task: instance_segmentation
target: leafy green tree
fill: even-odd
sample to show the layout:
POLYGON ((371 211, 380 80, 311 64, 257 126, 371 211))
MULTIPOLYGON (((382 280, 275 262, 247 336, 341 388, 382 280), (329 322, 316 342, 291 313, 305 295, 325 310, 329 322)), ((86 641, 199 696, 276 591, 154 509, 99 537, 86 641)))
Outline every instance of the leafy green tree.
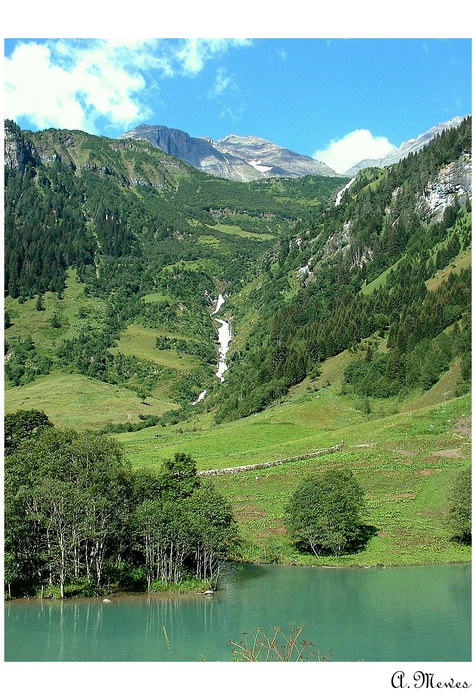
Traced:
POLYGON ((114 568, 127 548, 128 539, 126 530, 132 495, 132 473, 119 444, 103 436, 82 436, 72 431, 65 431, 46 426, 31 439, 22 439, 5 459, 5 544, 9 559, 10 584, 24 590, 31 590, 47 584, 59 587, 60 595, 64 597, 66 584, 86 580, 89 592, 100 591, 104 584, 104 574, 107 566, 114 568), (17 575, 16 580, 11 579, 15 571, 17 575))
POLYGON ((137 504, 131 519, 134 547, 138 554, 141 565, 145 566, 148 590, 152 590, 155 580, 161 584, 178 583, 187 575, 206 581, 211 586, 216 586, 221 566, 237 533, 237 528, 230 503, 209 483, 202 483, 197 476, 195 461, 188 455, 178 452, 173 458, 165 461, 163 471, 156 474, 147 470, 142 470, 134 475, 133 493, 137 504))
POLYGON ((220 568, 238 532, 231 505, 224 496, 217 492, 212 483, 206 482, 201 484, 192 494, 188 500, 194 543, 195 570, 197 578, 212 581, 215 586, 220 572, 220 568))
POLYGON ((339 555, 349 549, 360 538, 364 508, 364 495, 361 487, 349 469, 337 469, 326 471, 306 479, 300 484, 288 502, 286 509, 286 519, 291 534, 294 538, 317 556, 328 553, 339 555))
POLYGON ((22 410, 5 415, 4 426, 5 455, 10 455, 17 449, 23 441, 33 436, 40 427, 53 426, 44 412, 34 409, 29 410, 22 410))
POLYGON ((199 485, 199 478, 197 474, 196 463, 191 456, 184 453, 176 453, 173 458, 165 461, 163 465, 163 470, 161 473, 161 488, 164 495, 169 498, 182 498, 191 494, 199 485))
POLYGON ((188 512, 180 501, 161 498, 147 500, 138 506, 133 517, 133 526, 137 538, 139 551, 143 554, 146 568, 148 590, 152 590, 152 581, 157 580, 164 584, 179 583, 184 573, 185 560, 192 550, 193 542, 188 512))
POLYGON ((472 496, 471 485, 472 481, 471 466, 460 471, 457 475, 453 484, 450 497, 449 522, 455 536, 465 543, 471 543, 472 515, 472 496))

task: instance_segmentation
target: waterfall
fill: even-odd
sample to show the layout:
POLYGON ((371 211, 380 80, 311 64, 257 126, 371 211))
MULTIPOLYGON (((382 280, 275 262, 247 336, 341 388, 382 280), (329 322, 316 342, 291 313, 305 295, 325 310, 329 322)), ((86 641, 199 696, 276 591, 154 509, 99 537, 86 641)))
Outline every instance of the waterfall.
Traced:
POLYGON ((345 191, 354 183, 356 178, 354 177, 347 183, 343 189, 338 192, 335 203, 335 207, 339 205, 342 199, 342 197, 345 191))
MULTIPOLYGON (((231 328, 229 322, 219 318, 215 319, 221 324, 218 332, 219 348, 219 362, 216 376, 221 380, 219 381, 224 382, 224 374, 228 368, 228 367, 225 361, 231 339, 231 328)), ((217 301, 215 310, 212 312, 212 316, 218 312, 225 301, 222 295, 220 294, 217 301)))
MULTIPOLYGON (((224 374, 227 370, 228 366, 225 361, 231 340, 231 328, 230 323, 220 318, 216 318, 217 322, 221 324, 218 330, 219 354, 219 361, 216 375, 220 380, 220 382, 224 382, 224 374)), ((215 308, 211 315, 211 316, 215 316, 223 305, 225 301, 224 297, 220 294, 216 302, 215 308)), ((201 392, 196 400, 192 402, 192 405, 197 405, 205 396, 207 392, 206 389, 201 392)))

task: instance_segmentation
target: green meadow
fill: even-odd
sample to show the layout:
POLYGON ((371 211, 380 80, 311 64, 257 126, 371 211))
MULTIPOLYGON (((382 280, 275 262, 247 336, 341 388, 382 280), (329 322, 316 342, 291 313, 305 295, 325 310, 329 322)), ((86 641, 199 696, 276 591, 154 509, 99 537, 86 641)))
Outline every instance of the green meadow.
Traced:
POLYGON ((77 281, 76 273, 70 269, 67 274, 66 287, 60 299, 56 293, 46 292, 42 298, 42 310, 38 311, 36 307, 37 302, 35 298, 20 302, 9 297, 5 298, 5 309, 10 315, 12 326, 5 331, 6 340, 16 337, 26 338, 29 334, 37 346, 46 349, 51 349, 58 345, 60 341, 71 338, 86 327, 97 328, 104 316, 106 304, 103 300, 83 294, 85 285, 77 281), (56 313, 60 324, 55 327, 52 323, 52 319, 56 313))
MULTIPOLYGON (((370 414, 363 411, 358 397, 341 392, 343 372, 355 355, 347 351, 322 363, 322 374, 313 381, 306 379, 279 402, 264 411, 236 421, 217 425, 206 401, 184 422, 116 435, 134 468, 160 469, 163 462, 178 452, 188 452, 196 461, 198 471, 247 465, 300 456, 342 443, 338 452, 246 472, 204 476, 230 499, 239 525, 241 543, 233 556, 238 560, 306 565, 371 566, 470 561, 470 548, 453 541, 447 522, 448 496, 457 471, 470 464, 471 396, 456 397, 455 388, 461 374, 457 360, 428 392, 410 394, 403 400, 393 399, 370 400, 370 414), (284 518, 286 501, 304 477, 322 470, 349 466, 365 490, 367 511, 366 522, 372 535, 363 550, 340 557, 317 557, 299 552, 287 533, 284 518)), ((55 371, 24 386, 5 388, 5 405, 7 412, 30 408, 42 409, 58 427, 97 431, 107 423, 140 422, 140 414, 160 414, 177 407, 157 391, 143 403, 134 391, 75 374, 55 371)), ((155 332, 132 323, 122 334, 115 350, 174 368, 177 362, 183 370, 187 358, 154 348, 155 332)), ((35 311, 34 300, 23 303, 15 325, 35 333, 34 321, 59 305, 70 325, 62 329, 64 334, 77 320, 77 308, 88 303, 72 279, 62 301, 45 294, 45 311, 35 311)), ((36 332, 44 347, 46 334, 39 325, 36 332)))
POLYGON ((180 355, 174 350, 160 350, 155 347, 156 338, 158 334, 157 330, 146 328, 138 324, 131 324, 121 335, 119 340, 111 352, 119 352, 125 355, 133 356, 139 359, 147 361, 184 372, 193 370, 197 364, 193 357, 181 352, 180 355))
POLYGON ((59 427, 80 430, 96 430, 102 428, 107 423, 138 423, 140 414, 160 414, 177 407, 172 403, 152 396, 147 396, 147 405, 141 402, 137 396, 136 392, 123 387, 105 384, 98 380, 80 375, 60 372, 53 372, 49 375, 38 377, 35 381, 20 387, 5 388, 5 410, 10 413, 19 410, 35 409, 44 411, 53 423, 59 427))
POLYGON ((286 399, 262 413, 226 424, 214 425, 211 413, 201 413, 187 422, 173 426, 157 427, 118 436, 135 468, 160 468, 162 461, 181 451, 193 455, 199 471, 253 464, 306 454, 342 443, 340 452, 250 471, 207 476, 231 500, 240 528, 241 545, 235 556, 237 560, 315 565, 379 566, 470 561, 470 548, 453 541, 447 521, 449 493, 456 473, 471 462, 470 432, 471 418, 470 396, 454 397, 454 386, 459 377, 458 366, 453 366, 429 392, 399 405, 387 400, 373 403, 370 416, 359 410, 355 398, 340 393, 340 378, 349 358, 347 352, 323 364, 323 373, 317 382, 306 381, 294 388, 286 399), (288 536, 284 520, 285 502, 303 478, 324 469, 333 469, 349 466, 365 490, 367 508, 366 523, 373 534, 362 551, 339 557, 316 557, 299 552, 288 536))

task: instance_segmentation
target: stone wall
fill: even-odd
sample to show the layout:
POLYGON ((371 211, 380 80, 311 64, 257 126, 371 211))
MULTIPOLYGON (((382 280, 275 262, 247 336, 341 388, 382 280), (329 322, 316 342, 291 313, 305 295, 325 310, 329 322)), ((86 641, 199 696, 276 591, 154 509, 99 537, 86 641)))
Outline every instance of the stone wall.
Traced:
POLYGON ((322 449, 311 453, 267 462, 220 469, 216 469, 201 471, 198 472, 199 476, 217 475, 235 473, 268 468, 274 466, 292 462, 299 461, 339 451, 342 447, 343 443, 338 443, 340 444, 331 447, 322 449))

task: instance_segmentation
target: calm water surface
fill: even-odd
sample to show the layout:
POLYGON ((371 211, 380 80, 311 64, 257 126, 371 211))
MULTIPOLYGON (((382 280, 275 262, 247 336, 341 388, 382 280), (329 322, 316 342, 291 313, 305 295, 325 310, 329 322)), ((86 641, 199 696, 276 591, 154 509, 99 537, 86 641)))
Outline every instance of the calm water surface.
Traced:
POLYGON ((212 598, 199 595, 173 596, 111 596, 111 605, 95 599, 56 601, 13 601, 5 604, 5 661, 201 661, 232 661, 229 638, 238 641, 245 630, 252 634, 258 626, 269 632, 276 625, 287 631, 291 622, 305 625, 305 635, 324 653, 331 647, 333 661, 471 661, 471 568, 469 564, 389 569, 329 569, 263 565, 231 565, 222 581, 220 589, 212 598), (169 646, 164 635, 165 626, 169 646))

